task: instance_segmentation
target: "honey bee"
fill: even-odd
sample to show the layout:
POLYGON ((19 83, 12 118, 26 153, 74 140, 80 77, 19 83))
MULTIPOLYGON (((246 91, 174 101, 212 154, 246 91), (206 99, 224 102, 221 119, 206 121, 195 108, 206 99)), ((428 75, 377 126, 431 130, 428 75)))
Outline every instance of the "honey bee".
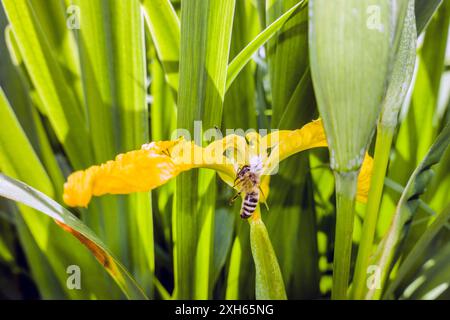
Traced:
POLYGON ((240 214, 241 219, 247 219, 252 216, 255 210, 260 198, 260 194, 265 198, 260 187, 260 177, 258 173, 253 170, 249 165, 243 165, 237 172, 235 181, 234 186, 239 188, 239 192, 230 200, 230 204, 239 196, 243 193, 245 194, 242 204, 240 214))

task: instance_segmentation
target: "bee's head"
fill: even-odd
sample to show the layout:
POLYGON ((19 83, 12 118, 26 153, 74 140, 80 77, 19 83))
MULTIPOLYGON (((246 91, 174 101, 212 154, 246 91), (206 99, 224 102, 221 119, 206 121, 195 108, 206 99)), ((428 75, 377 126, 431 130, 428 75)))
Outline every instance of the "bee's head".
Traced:
POLYGON ((242 178, 246 173, 250 171, 250 167, 249 165, 245 165, 243 166, 238 170, 237 174, 237 178, 242 178))

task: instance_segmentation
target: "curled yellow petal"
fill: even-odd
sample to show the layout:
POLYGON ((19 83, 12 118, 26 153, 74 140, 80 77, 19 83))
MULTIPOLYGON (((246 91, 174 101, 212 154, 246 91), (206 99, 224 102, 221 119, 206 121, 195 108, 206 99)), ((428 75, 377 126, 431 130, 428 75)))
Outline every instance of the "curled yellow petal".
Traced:
POLYGON ((261 140, 261 145, 265 146, 270 151, 270 155, 267 161, 266 161, 264 170, 265 174, 270 174, 276 167, 278 163, 292 155, 305 150, 318 147, 323 147, 327 146, 326 136, 323 127, 322 121, 320 119, 311 122, 296 130, 282 130, 274 132, 265 136, 261 140))
MULTIPOLYGON (((270 134, 262 138, 260 144, 265 146, 270 151, 270 155, 265 164, 264 169, 264 174, 270 174, 280 162, 290 156, 299 152, 318 147, 327 147, 327 142, 325 133, 321 119, 319 119, 306 124, 302 128, 295 130, 281 130, 270 134)), ((357 201, 366 203, 369 190, 373 164, 373 159, 367 154, 366 154, 358 179, 357 201)))
POLYGON ((83 171, 78 171, 70 175, 64 186, 64 192, 63 199, 66 204, 70 206, 80 206, 85 207, 90 201, 92 196, 98 196, 106 194, 127 194, 127 193, 148 191, 161 185, 188 168, 187 166, 179 165, 174 162, 169 153, 171 148, 179 141, 166 141, 162 142, 155 142, 145 146, 141 149, 118 155, 114 161, 109 161, 99 166, 93 166, 83 171))
MULTIPOLYGON (((98 166, 93 166, 85 170, 75 172, 69 176, 64 186, 63 200, 68 205, 86 207, 93 196, 100 196, 106 194, 125 194, 149 191, 162 185, 182 172, 194 168, 209 168, 218 171, 226 181, 233 181, 235 174, 234 166, 220 154, 215 154, 219 148, 215 150, 200 147, 189 141, 179 140, 173 141, 166 141, 154 142, 144 145, 142 149, 128 152, 117 156, 114 161, 109 161, 98 166)), ((218 141, 216 145, 222 143, 229 144, 226 140, 218 141)))

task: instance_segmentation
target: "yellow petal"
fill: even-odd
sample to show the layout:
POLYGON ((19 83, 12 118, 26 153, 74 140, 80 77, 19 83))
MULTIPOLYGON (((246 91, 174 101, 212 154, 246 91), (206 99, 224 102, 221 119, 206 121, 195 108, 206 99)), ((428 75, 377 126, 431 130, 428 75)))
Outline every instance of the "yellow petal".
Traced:
MULTIPOLYGON (((263 173, 270 174, 281 161, 292 155, 305 150, 320 147, 327 147, 327 142, 322 122, 320 119, 311 122, 296 130, 282 130, 270 134, 262 138, 260 143, 272 151, 269 157, 265 164, 263 173)), ((369 190, 372 172, 373 160, 370 156, 366 154, 358 179, 357 201, 366 202, 369 190)))
POLYGON ((182 172, 194 168, 209 168, 217 171, 228 181, 234 181, 235 171, 233 165, 220 154, 216 156, 211 155, 212 151, 218 151, 219 147, 215 150, 200 147, 191 142, 177 140, 154 142, 144 145, 142 149, 118 155, 114 161, 109 161, 99 166, 93 166, 83 171, 77 171, 70 175, 64 186, 64 193, 63 198, 65 203, 70 206, 77 206, 86 207, 93 196, 100 196, 106 194, 124 194, 149 191, 165 183, 182 172))
POLYGON ((148 191, 161 185, 189 167, 177 165, 169 155, 170 149, 179 141, 165 141, 150 144, 141 149, 118 155, 114 161, 109 161, 99 166, 93 166, 84 171, 78 171, 70 175, 64 186, 64 194, 63 198, 65 203, 70 206, 81 206, 85 207, 90 201, 92 196, 98 196, 106 194, 127 194, 127 193, 148 191))
POLYGON ((269 174, 278 164, 278 163, 292 155, 305 150, 318 147, 323 147, 327 146, 326 136, 323 127, 322 121, 320 119, 311 122, 296 130, 280 130, 267 135, 261 139, 261 144, 270 150, 270 156, 266 162, 264 170, 265 174, 269 174))
POLYGON ((190 142, 190 144, 194 146, 197 154, 202 154, 197 158, 201 158, 200 162, 196 161, 195 167, 212 169, 218 171, 221 176, 226 180, 229 181, 230 179, 234 181, 237 168, 247 162, 248 151, 248 147, 244 137, 232 134, 213 142, 204 148, 197 146, 190 142), (230 158, 224 155, 229 150, 232 154, 230 158))
POLYGON ((367 202, 368 195, 371 181, 373 165, 373 158, 371 157, 366 153, 365 159, 364 160, 358 177, 357 196, 357 201, 365 203, 367 202))

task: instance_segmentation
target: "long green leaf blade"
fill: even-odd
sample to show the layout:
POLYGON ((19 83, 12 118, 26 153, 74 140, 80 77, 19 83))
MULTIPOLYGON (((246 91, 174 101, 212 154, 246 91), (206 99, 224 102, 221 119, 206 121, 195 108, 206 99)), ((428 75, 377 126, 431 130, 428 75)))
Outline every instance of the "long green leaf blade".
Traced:
POLYGON ((437 236, 440 231, 448 228, 448 224, 450 221, 450 206, 448 208, 442 211, 429 226, 425 232, 408 255, 404 260, 401 265, 397 272, 395 279, 388 287, 384 296, 388 298, 392 298, 394 293, 403 280, 416 269, 418 268, 421 262, 420 258, 423 257, 432 242, 437 236))
POLYGON ((180 34, 180 23, 177 15, 169 0, 141 0, 142 5, 146 14, 146 18, 159 59, 161 62, 165 71, 167 81, 171 88, 176 92, 178 91, 179 79, 179 75, 178 70, 179 66, 180 34))
POLYGON ((374 166, 369 195, 358 253, 352 289, 352 293, 356 299, 363 298, 362 294, 365 290, 366 282, 366 274, 377 222, 379 207, 381 202, 384 183, 394 133, 398 120, 398 115, 405 98, 413 76, 416 57, 416 41, 417 35, 414 14, 414 1, 409 1, 407 15, 405 20, 398 50, 396 54, 393 69, 389 83, 383 102, 382 110, 377 129, 377 134, 374 159, 374 166))
MULTIPOLYGON (((84 245, 89 249, 108 272, 129 299, 146 299, 145 295, 127 271, 95 234, 71 213, 42 193, 27 185, 4 175, 0 173, 0 196, 22 203, 39 211, 55 220, 64 230, 69 232, 75 236, 84 245)), ((67 250, 72 250, 68 247, 67 250)))
MULTIPOLYGON (((201 120, 204 130, 221 125, 222 117, 222 109, 226 86, 226 80, 231 38, 235 1, 215 0, 196 0, 182 2, 181 17, 180 82, 178 100, 178 127, 185 129, 194 134, 194 120, 201 120)), ((177 178, 176 201, 176 208, 174 220, 174 231, 176 246, 174 251, 175 259, 175 278, 177 297, 182 298, 207 298, 210 294, 212 287, 209 280, 212 276, 210 272, 213 261, 214 210, 215 202, 215 173, 200 170, 200 172, 188 172, 177 178), (196 263, 192 263, 194 256, 196 263)), ((198 145, 203 143, 201 138, 195 141, 198 145)))
POLYGON ((2 2, 10 22, 27 69, 34 85, 48 111, 49 118, 60 142, 62 142, 75 168, 83 168, 91 162, 91 148, 89 140, 87 125, 82 112, 82 108, 78 105, 75 93, 66 82, 62 69, 54 57, 49 44, 39 25, 30 2, 23 0, 6 0, 2 2))
MULTIPOLYGON (((99 298, 111 296, 116 290, 112 290, 107 294, 106 287, 107 283, 103 279, 103 271, 95 262, 87 251, 66 249, 78 245, 74 238, 67 237, 47 216, 38 216, 35 211, 30 208, 19 205, 21 216, 17 216, 19 235, 27 253, 27 258, 37 266, 31 264, 32 272, 39 275, 37 282, 45 295, 54 298, 61 298, 61 287, 67 297, 81 299, 94 296, 99 298), (78 265, 91 271, 86 277, 85 290, 69 290, 66 285, 66 268, 76 260, 78 265), (51 269, 50 274, 42 274, 47 267, 51 269), (52 284, 55 280, 53 278, 57 279, 58 283, 52 284), (52 242, 47 241, 52 238, 52 242)), ((48 176, 21 128, 4 95, 0 89, 0 110, 1 118, 5 120, 0 137, 0 165, 2 172, 19 179, 54 196, 54 192, 48 176), (22 147, 17 151, 17 145, 22 147), (25 163, 23 159, 29 160, 25 163)))
POLYGON ((437 11, 440 5, 442 4, 443 0, 415 0, 415 6, 416 22, 418 34, 420 34, 426 27, 436 11, 437 11))
POLYGON ((231 84, 239 73, 245 66, 251 58, 255 52, 277 32, 298 8, 306 4, 306 1, 300 1, 290 9, 283 14, 265 29, 246 46, 231 62, 228 68, 227 81, 227 90, 231 84))
MULTIPOLYGON (((146 68, 144 38, 144 23, 141 11, 141 6, 138 0, 113 2, 97 0, 92 1, 78 0, 77 4, 84 15, 79 39, 82 59, 83 76, 90 127, 92 134, 96 163, 104 162, 113 158, 116 154, 140 148, 141 145, 149 141, 148 111, 146 100, 146 68)), ((153 241, 153 227, 150 197, 148 193, 130 195, 126 199, 114 197, 102 198, 99 202, 104 215, 105 239, 107 244, 131 270, 148 294, 152 295, 153 285, 154 258, 153 241), (132 242, 131 251, 127 245, 129 240, 132 242)))

